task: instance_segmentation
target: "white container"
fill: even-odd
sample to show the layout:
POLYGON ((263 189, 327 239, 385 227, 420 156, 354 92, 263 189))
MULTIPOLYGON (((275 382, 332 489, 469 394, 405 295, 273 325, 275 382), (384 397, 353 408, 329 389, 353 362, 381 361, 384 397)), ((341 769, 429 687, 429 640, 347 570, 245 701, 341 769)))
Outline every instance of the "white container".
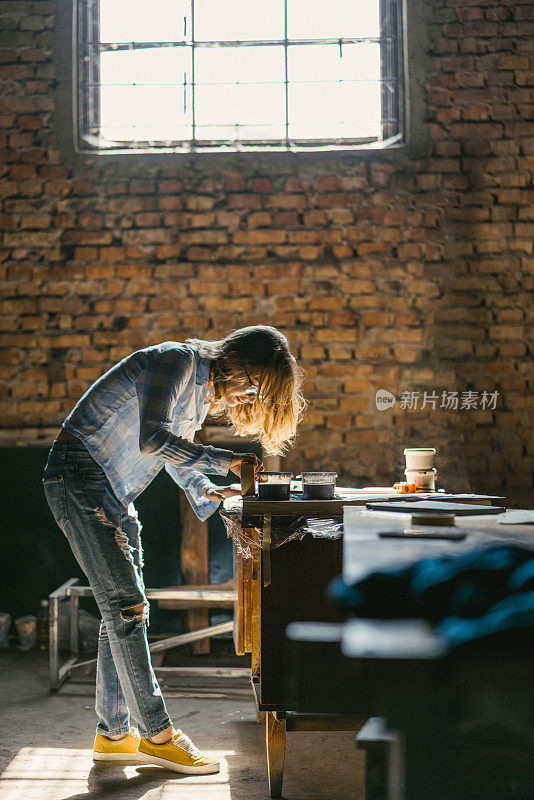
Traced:
POLYGON ((405 469, 406 482, 415 485, 417 489, 424 489, 430 491, 435 491, 435 486, 436 474, 437 472, 435 468, 430 469, 414 470, 405 469))
POLYGON ((411 470, 423 470, 432 469, 434 456, 436 452, 435 448, 406 448, 404 451, 406 462, 406 469, 411 470))

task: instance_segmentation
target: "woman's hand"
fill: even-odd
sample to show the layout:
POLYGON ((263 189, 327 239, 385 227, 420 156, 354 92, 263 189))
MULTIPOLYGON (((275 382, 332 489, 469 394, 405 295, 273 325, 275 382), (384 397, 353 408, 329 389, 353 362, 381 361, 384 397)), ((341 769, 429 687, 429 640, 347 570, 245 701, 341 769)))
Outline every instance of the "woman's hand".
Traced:
POLYGON ((227 486, 229 487, 218 487, 211 490, 204 492, 203 496, 209 500, 217 502, 225 499, 229 497, 241 496, 240 490, 227 486))
POLYGON ((229 469, 240 478, 241 476, 241 464, 244 462, 252 462, 254 465, 254 475, 263 470, 263 465, 260 459, 255 455, 251 453, 246 454, 235 454, 231 461, 229 469))

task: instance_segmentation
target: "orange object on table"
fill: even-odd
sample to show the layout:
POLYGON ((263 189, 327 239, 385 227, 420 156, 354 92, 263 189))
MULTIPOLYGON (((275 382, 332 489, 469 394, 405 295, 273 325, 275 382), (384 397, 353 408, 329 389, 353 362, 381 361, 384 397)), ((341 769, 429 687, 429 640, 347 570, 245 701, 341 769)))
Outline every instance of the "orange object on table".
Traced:
POLYGON ((393 488, 399 493, 415 493, 417 490, 415 484, 411 484, 406 482, 399 482, 394 484, 393 488))

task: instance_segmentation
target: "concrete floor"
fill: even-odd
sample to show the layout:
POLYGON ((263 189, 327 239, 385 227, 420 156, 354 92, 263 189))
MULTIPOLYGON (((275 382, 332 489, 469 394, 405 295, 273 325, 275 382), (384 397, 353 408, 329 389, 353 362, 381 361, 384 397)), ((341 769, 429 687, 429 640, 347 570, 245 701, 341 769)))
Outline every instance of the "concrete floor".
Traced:
MULTIPOLYGON (((215 699, 165 696, 174 725, 183 729, 201 749, 217 756, 222 763, 219 774, 203 776, 181 776, 155 766, 93 766, 92 747, 96 722, 94 710, 94 690, 92 686, 68 683, 57 693, 51 694, 48 688, 47 654, 36 651, 24 653, 12 649, 0 652, 0 685, 2 689, 0 708, 0 800, 264 800, 268 798, 264 736, 264 726, 257 723, 253 699, 215 699)), ((288 733, 283 795, 288 800, 363 800, 363 756, 355 749, 353 732, 288 733)))

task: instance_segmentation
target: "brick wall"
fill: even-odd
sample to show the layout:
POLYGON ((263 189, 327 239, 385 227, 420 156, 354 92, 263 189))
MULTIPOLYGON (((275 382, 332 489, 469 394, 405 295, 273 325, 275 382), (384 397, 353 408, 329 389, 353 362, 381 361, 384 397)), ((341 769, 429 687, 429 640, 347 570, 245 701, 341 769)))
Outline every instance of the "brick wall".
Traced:
POLYGON ((424 159, 392 162, 383 157, 293 158, 273 164, 261 157, 252 165, 229 155, 223 167, 205 158, 176 158, 172 166, 118 164, 68 169, 58 148, 55 128, 54 3, 13 1, 0 4, 0 128, 1 270, 5 291, 2 307, 0 402, 3 441, 22 444, 41 435, 46 440, 87 386, 117 359, 146 344, 193 335, 217 338, 235 327, 261 322, 281 327, 307 373, 306 392, 311 407, 287 467, 337 468, 344 482, 389 484, 401 476, 403 446, 436 445, 442 486, 503 493, 514 503, 533 504, 532 343, 534 112, 534 3, 490 0, 450 0, 426 4, 431 69, 426 87, 430 146, 424 159), (439 409, 442 392, 499 392, 496 409, 439 409), (438 408, 402 409, 398 399, 402 392, 436 392, 438 408), (383 387, 398 397, 393 410, 376 411, 374 392, 383 387))

